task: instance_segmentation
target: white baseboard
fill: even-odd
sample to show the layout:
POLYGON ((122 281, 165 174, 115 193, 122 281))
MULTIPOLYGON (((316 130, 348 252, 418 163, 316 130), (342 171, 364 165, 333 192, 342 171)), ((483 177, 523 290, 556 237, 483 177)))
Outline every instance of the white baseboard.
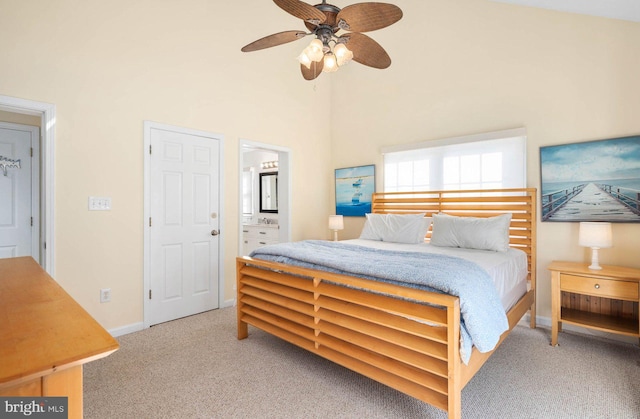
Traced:
MULTIPOLYGON (((114 337, 116 337, 140 331, 144 329, 144 324, 145 323, 141 322, 131 324, 107 330, 114 337)), ((225 300, 219 308, 226 308, 235 306, 236 302, 236 298, 233 299, 225 300)))
POLYGON ((225 308, 232 307, 236 305, 236 300, 234 297, 233 299, 227 300, 225 300, 222 304, 220 308, 225 308))
MULTIPOLYGON (((602 338, 638 345, 638 338, 612 333, 605 332, 563 323, 562 326, 562 330, 577 334, 602 338)), ((536 316, 536 323, 537 327, 542 327, 547 329, 551 329, 551 319, 548 317, 536 316)), ((528 327, 530 323, 530 315, 528 312, 520 321, 518 324, 523 325, 528 327)))
POLYGON ((114 337, 116 337, 143 330, 144 326, 143 322, 139 322, 132 324, 128 325, 119 327, 113 329, 109 329, 108 332, 114 337))

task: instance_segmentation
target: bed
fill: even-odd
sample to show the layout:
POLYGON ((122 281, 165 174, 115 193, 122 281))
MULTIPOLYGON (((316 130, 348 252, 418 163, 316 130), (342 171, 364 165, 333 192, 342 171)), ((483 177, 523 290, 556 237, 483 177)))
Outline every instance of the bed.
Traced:
MULTIPOLYGON (((530 311, 530 327, 535 328, 536 246, 536 189, 527 188, 474 191, 442 191, 375 193, 372 198, 372 214, 395 216, 418 216, 434 219, 416 246, 442 240, 443 219, 459 221, 494 220, 508 216, 506 237, 508 250, 524 255, 524 287, 517 296, 500 297, 506 322, 506 331, 500 333, 493 349, 472 347, 467 355, 462 352, 461 337, 466 331, 464 308, 469 305, 464 301, 461 316, 461 297, 415 287, 396 281, 380 281, 335 270, 331 271, 244 256, 237 258, 237 315, 238 339, 248 338, 248 324, 256 327, 296 345, 443 410, 452 418, 461 417, 461 392, 464 387, 526 313, 530 311)), ((368 217, 362 237, 370 224, 368 217)), ((387 244, 376 243, 373 248, 387 244)))

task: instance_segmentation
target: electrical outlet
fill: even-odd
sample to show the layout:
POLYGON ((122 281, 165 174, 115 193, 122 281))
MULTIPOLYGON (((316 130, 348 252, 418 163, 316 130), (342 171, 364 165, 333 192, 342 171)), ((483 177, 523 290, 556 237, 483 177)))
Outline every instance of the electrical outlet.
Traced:
POLYGON ((111 300, 111 290, 110 288, 100 289, 100 301, 101 303, 110 302, 111 300))

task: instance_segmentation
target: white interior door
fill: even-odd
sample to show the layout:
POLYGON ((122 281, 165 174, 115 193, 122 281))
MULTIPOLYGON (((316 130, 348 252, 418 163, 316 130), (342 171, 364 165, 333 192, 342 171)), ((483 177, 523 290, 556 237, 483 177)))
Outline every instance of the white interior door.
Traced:
POLYGON ((0 258, 5 258, 23 256, 31 256, 39 263, 39 183, 38 172, 39 128, 35 127, 8 123, 0 123, 0 258))
POLYGON ((211 135, 171 127, 149 124, 148 128, 150 141, 149 180, 149 286, 147 297, 148 311, 145 307, 146 325, 151 325, 217 308, 219 304, 218 278, 220 260, 219 209, 220 147, 221 139, 211 135))

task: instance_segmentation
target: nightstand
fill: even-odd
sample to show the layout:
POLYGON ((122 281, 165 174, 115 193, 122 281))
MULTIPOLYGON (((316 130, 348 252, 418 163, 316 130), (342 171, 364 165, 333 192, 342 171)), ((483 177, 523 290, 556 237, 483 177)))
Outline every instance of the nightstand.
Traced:
POLYGON ((548 267, 552 275, 552 330, 551 345, 556 346, 558 342, 558 333, 562 331, 562 323, 566 323, 602 331, 636 337, 640 337, 639 303, 640 299, 640 269, 603 265, 601 270, 594 270, 588 269, 588 263, 553 261, 548 267))

